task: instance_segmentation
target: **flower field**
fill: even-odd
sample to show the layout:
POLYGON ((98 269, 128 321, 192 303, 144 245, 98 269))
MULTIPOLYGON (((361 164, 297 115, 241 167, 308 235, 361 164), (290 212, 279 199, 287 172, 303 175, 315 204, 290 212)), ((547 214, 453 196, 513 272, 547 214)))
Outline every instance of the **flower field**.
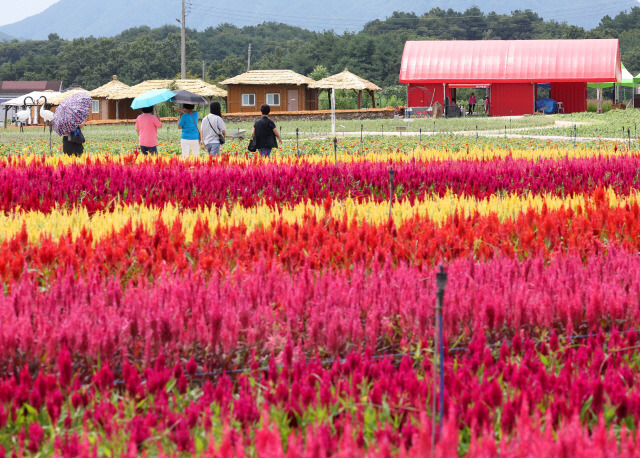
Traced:
POLYGON ((22 456, 289 456, 639 456, 640 340, 640 154, 604 143, 573 147, 527 140, 470 143, 445 136, 421 144, 409 139, 343 141, 335 161, 332 144, 323 141, 305 142, 306 154, 298 157, 290 143, 272 159, 250 157, 233 141, 224 157, 182 161, 169 155, 147 157, 120 150, 74 158, 48 153, 38 144, 31 145, 34 155, 5 143, 0 158, 0 408, 0 452, 22 456), (434 368, 436 273, 441 263, 449 274, 444 299, 444 414, 433 430, 434 402, 440 395, 434 368))

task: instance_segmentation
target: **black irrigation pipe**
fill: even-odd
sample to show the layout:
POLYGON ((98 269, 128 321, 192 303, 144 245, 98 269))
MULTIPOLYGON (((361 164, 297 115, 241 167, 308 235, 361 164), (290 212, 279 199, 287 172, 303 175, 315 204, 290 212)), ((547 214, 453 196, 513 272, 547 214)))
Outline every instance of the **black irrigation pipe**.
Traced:
MULTIPOLYGON (((262 372, 270 370, 270 366, 262 366, 255 369, 248 368, 228 369, 222 369, 214 371, 194 373, 193 375, 185 374, 185 378, 200 378, 213 377, 228 374, 235 374, 249 372, 262 372)), ((374 355, 369 358, 372 360, 391 358, 397 358, 407 356, 414 356, 415 352, 409 353, 397 353, 385 355, 374 355)), ((584 339, 592 337, 596 337, 600 334, 591 334, 573 335, 563 339, 570 341, 584 339)), ((348 360, 345 358, 336 358, 334 359, 328 359, 319 361, 321 365, 333 364, 337 362, 343 364, 348 360)), ((469 346, 460 346, 448 349, 448 352, 460 352, 469 350, 469 346)), ((486 345, 489 348, 497 348, 506 343, 508 346, 512 346, 512 341, 502 341, 504 342, 486 345)), ((640 329, 631 329, 633 330, 621 331, 618 334, 640 333, 640 329)), ((549 341, 549 339, 539 339, 534 341, 534 345, 538 345, 549 341)), ((113 385, 125 384, 124 380, 116 380, 113 385)), ((276 369, 281 369, 285 366, 277 365, 276 369)), ((311 360, 307 360, 306 364, 310 364, 311 360)), ((147 382, 142 379, 141 383, 147 382)), ((604 334, 610 336, 612 333, 604 334)))

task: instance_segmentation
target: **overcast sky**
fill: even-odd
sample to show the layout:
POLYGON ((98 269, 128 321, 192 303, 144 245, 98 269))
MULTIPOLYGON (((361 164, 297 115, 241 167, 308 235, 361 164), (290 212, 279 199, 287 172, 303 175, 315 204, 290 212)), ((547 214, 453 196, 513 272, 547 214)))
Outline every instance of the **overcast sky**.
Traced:
POLYGON ((0 25, 10 24, 18 21, 38 13, 44 10, 48 7, 57 2, 59 0, 28 0, 24 1, 6 0, 1 0, 2 6, 0 9, 3 12, 0 15, 0 25))

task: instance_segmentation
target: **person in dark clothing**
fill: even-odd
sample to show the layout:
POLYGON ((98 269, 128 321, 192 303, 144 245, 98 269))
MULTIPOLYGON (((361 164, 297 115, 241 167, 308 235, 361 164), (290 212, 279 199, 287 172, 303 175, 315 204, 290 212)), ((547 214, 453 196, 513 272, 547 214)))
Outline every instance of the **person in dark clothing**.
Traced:
POLYGON ((267 104, 263 104, 260 108, 262 116, 260 119, 255 122, 252 131, 252 137, 255 137, 256 143, 256 147, 262 156, 269 157, 272 149, 278 147, 277 141, 282 145, 282 140, 274 122, 267 117, 270 112, 270 106, 267 104))
MULTIPOLYGON (((62 138, 62 145, 63 153, 71 156, 75 156, 79 157, 83 154, 84 150, 83 144, 79 143, 75 143, 68 140, 68 135, 64 135, 62 138)), ((84 127, 84 123, 77 128, 80 130, 84 127)), ((71 135, 74 132, 70 132, 71 135)))
POLYGON ((469 104, 468 115, 472 115, 475 109, 476 101, 476 97, 474 93, 471 93, 471 95, 469 99, 469 104))

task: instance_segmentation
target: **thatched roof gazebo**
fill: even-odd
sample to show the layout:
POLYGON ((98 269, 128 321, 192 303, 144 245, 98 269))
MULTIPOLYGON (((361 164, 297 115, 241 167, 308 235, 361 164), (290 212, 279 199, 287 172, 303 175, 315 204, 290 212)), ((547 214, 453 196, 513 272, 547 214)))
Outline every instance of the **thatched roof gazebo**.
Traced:
POLYGON ((256 112, 262 104, 266 103, 270 105, 272 111, 283 111, 296 112, 302 110, 317 110, 317 91, 309 88, 310 84, 314 82, 312 79, 291 70, 253 70, 220 82, 228 86, 229 97, 228 98, 229 112, 256 112))
POLYGON ((346 67, 343 72, 336 74, 312 83, 308 87, 323 90, 321 89, 348 90, 354 90, 358 95, 358 109, 362 109, 361 95, 362 97, 362 91, 367 91, 370 95, 372 99, 372 105, 375 109, 375 97, 374 92, 383 90, 379 86, 350 72, 346 67))
POLYGON ((208 98, 215 97, 219 97, 224 98, 228 96, 226 91, 212 84, 207 83, 199 79, 187 79, 183 80, 180 79, 176 80, 148 80, 133 86, 126 90, 124 90, 109 98, 115 100, 132 99, 150 90, 168 88, 174 85, 176 89, 189 91, 208 98))
POLYGON ((126 101, 121 109, 123 111, 126 118, 132 118, 138 115, 140 110, 132 110, 130 106, 133 99, 152 89, 159 89, 172 88, 178 90, 186 90, 202 96, 210 100, 213 97, 226 98, 228 92, 212 84, 207 83, 199 79, 172 80, 166 79, 164 80, 147 80, 111 95, 107 99, 115 101, 117 105, 120 101, 126 101))

